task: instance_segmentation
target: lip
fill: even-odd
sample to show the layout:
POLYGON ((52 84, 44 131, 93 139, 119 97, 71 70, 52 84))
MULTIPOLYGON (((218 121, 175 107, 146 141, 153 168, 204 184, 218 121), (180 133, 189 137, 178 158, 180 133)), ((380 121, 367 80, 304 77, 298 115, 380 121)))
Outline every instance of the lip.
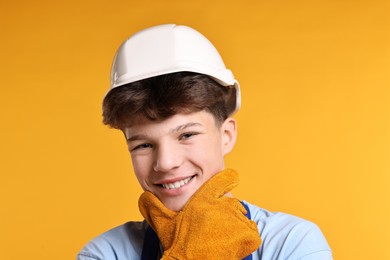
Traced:
POLYGON ((196 175, 190 175, 188 176, 182 177, 178 177, 170 179, 160 181, 155 183, 155 185, 161 186, 163 184, 168 184, 183 180, 184 180, 190 177, 192 178, 196 175))

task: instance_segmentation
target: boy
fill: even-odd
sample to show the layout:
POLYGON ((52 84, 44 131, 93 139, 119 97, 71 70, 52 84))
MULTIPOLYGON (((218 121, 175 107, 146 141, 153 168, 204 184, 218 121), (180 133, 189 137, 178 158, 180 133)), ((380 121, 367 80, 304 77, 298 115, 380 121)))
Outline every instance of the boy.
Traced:
POLYGON ((332 259, 331 251, 320 230, 312 223, 290 215, 270 212, 235 198, 230 192, 238 183, 238 173, 224 167, 224 156, 234 148, 237 132, 237 123, 231 116, 240 108, 240 88, 231 71, 226 68, 216 49, 203 35, 188 27, 169 24, 152 27, 137 33, 122 44, 115 57, 111 75, 111 88, 103 100, 103 123, 120 130, 124 133, 132 159, 135 174, 144 191, 139 200, 139 209, 145 218, 145 222, 130 222, 104 233, 87 244, 78 255, 78 260, 106 259, 257 259, 332 259))

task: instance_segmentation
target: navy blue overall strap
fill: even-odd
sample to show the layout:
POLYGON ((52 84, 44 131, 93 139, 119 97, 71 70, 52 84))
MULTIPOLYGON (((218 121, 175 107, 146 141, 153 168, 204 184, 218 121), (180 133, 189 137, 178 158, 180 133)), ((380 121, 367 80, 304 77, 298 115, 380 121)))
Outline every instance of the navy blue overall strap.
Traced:
MULTIPOLYGON (((145 237, 143 247, 141 258, 141 260, 157 260, 157 256, 160 249, 160 243, 157 235, 151 227, 149 226, 146 231, 145 233, 145 237)), ((242 204, 245 208, 247 212, 246 217, 249 219, 251 219, 250 211, 248 207, 245 203, 241 202, 242 204)), ((250 255, 243 259, 244 260, 252 260, 252 255, 250 255)))
POLYGON ((143 247, 142 251, 141 260, 157 260, 157 256, 159 252, 160 248, 160 244, 159 239, 157 235, 153 229, 152 229, 149 225, 147 229, 146 229, 143 247))
MULTIPOLYGON (((245 203, 241 201, 241 203, 245 208, 247 212, 245 215, 249 220, 251 220, 251 216, 249 208, 245 203)), ((252 260, 252 254, 249 255, 242 260, 252 260)))

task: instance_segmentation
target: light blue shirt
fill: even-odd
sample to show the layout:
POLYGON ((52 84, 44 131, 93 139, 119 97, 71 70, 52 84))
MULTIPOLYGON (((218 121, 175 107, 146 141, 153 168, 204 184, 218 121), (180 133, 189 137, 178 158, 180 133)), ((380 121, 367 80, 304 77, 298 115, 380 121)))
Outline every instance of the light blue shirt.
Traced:
MULTIPOLYGON (((253 260, 332 260, 332 252, 327 242, 319 228, 314 224, 306 220, 284 213, 273 213, 243 201, 249 208, 252 220, 256 222, 262 241, 260 248, 252 254, 253 260)), ((146 222, 129 222, 108 231, 97 237, 91 241, 81 250, 77 256, 77 260, 136 260, 141 258, 145 232, 148 226, 146 222)))

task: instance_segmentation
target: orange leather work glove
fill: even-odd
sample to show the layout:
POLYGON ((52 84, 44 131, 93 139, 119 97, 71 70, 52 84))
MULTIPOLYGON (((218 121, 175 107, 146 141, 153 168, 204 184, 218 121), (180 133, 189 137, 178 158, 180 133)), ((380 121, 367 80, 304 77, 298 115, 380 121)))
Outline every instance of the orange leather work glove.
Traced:
POLYGON ((194 194, 181 211, 175 212, 165 207, 159 199, 153 194, 147 191, 142 194, 139 200, 139 208, 141 213, 149 224, 157 234, 164 249, 164 253, 162 259, 166 260, 203 259, 242 259, 254 252, 261 245, 261 241, 256 223, 250 220, 245 216, 246 212, 245 208, 238 199, 230 197, 224 195, 238 185, 238 173, 230 169, 226 169, 211 178, 194 194))

